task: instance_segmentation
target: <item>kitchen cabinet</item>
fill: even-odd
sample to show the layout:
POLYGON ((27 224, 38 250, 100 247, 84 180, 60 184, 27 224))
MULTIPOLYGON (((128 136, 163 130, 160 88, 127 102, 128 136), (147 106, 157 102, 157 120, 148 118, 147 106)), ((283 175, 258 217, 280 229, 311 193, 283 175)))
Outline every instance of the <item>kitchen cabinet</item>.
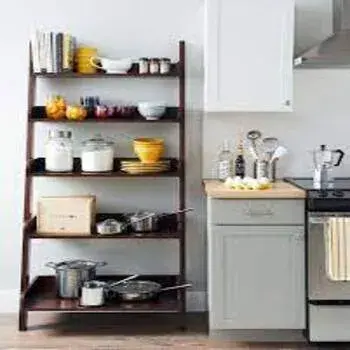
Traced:
POLYGON ((210 228, 209 241, 209 289, 210 329, 300 329, 304 327, 303 249, 303 227, 263 226, 259 227, 251 226, 218 226, 210 228))
POLYGON ((237 111, 274 112, 291 111, 293 102, 293 58, 294 36, 294 0, 206 0, 205 9, 205 32, 204 43, 205 69, 204 102, 206 112, 226 112, 237 111))
POLYGON ((208 289, 209 323, 211 330, 248 329, 304 329, 305 325, 304 246, 304 199, 245 199, 237 200, 208 197, 208 289))

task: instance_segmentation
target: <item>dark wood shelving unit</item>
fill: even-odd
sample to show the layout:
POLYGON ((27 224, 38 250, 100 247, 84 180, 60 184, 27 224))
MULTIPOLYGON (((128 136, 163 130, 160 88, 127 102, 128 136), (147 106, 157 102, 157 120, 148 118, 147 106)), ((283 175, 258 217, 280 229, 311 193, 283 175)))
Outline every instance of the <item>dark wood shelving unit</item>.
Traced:
POLYGON ((30 161, 28 165, 27 172, 28 176, 41 177, 87 177, 91 178, 118 177, 180 177, 181 173, 178 160, 174 158, 163 158, 163 160, 168 160, 170 163, 170 167, 169 171, 151 173, 143 174, 130 174, 121 170, 120 169, 120 162, 124 160, 138 160, 135 158, 115 158, 114 163, 114 167, 113 171, 109 172, 101 172, 95 173, 91 172, 83 172, 81 169, 81 163, 80 158, 74 158, 73 172, 49 172, 45 170, 45 158, 37 158, 30 161))
MULTIPOLYGON (((51 311, 49 312, 126 313, 180 313, 183 317, 183 327, 185 327, 186 299, 186 294, 185 290, 170 291, 160 295, 159 299, 148 302, 136 303, 121 303, 117 301, 108 301, 105 306, 97 308, 86 308, 79 306, 79 300, 64 299, 58 298, 55 276, 31 276, 29 260, 32 240, 43 239, 59 239, 68 241, 86 239, 102 240, 129 239, 152 239, 156 240, 175 239, 179 241, 179 271, 177 275, 154 276, 150 275, 140 277, 158 282, 165 286, 186 283, 185 235, 186 229, 186 214, 173 214, 169 217, 160 219, 159 231, 155 232, 135 233, 130 230, 122 235, 105 236, 97 234, 94 229, 90 236, 75 235, 69 236, 62 235, 50 236, 39 235, 36 230, 36 219, 31 212, 31 202, 34 177, 51 178, 97 178, 101 180, 105 178, 148 178, 151 182, 159 178, 169 177, 178 180, 178 209, 185 209, 185 77, 185 41, 179 41, 179 61, 171 65, 170 74, 139 74, 136 63, 127 74, 107 74, 100 72, 93 74, 83 74, 74 72, 52 73, 33 73, 32 62, 29 62, 27 143, 25 191, 24 200, 24 219, 22 239, 21 288, 19 316, 19 330, 23 331, 27 330, 28 320, 28 312, 51 311), (35 158, 33 146, 35 124, 48 123, 149 123, 153 125, 159 123, 176 123, 179 128, 179 158, 164 158, 170 160, 170 170, 162 173, 151 173, 134 175, 122 172, 120 168, 121 160, 135 160, 135 158, 116 158, 114 162, 114 171, 106 173, 85 173, 81 171, 81 164, 78 158, 74 160, 74 171, 66 173, 54 173, 45 171, 45 158, 35 158), (175 78, 178 82, 178 107, 168 107, 165 114, 161 119, 154 121, 146 120, 136 112, 127 117, 115 117, 103 119, 96 119, 90 116, 83 121, 53 120, 46 118, 44 106, 35 106, 37 79, 80 79, 82 78, 117 78, 164 79, 175 78)), ((111 217, 119 217, 126 214, 98 214, 96 220, 111 217)), ((123 279, 123 276, 99 276, 98 279, 111 280, 123 279)))
POLYGON ((90 74, 86 74, 75 72, 50 73, 42 72, 44 73, 33 73, 34 77, 55 78, 111 78, 116 77, 123 78, 128 78, 132 77, 137 78, 172 78, 181 77, 182 73, 182 62, 181 62, 171 64, 170 72, 166 74, 162 74, 158 73, 154 74, 149 73, 145 74, 139 74, 138 69, 138 64, 133 64, 132 68, 126 73, 106 73, 102 71, 96 73, 90 74))
POLYGON ((81 121, 77 121, 65 119, 55 120, 47 118, 45 114, 45 106, 35 106, 29 116, 29 122, 61 123, 77 123, 81 124, 88 123, 180 123, 182 120, 182 115, 178 107, 168 107, 164 116, 157 120, 147 120, 138 113, 137 111, 129 116, 125 117, 121 116, 116 116, 105 118, 98 118, 91 116, 89 116, 85 119, 81 121))
MULTIPOLYGON (((147 239, 180 239, 182 230, 181 223, 180 223, 176 214, 170 214, 166 216, 159 217, 158 230, 153 232, 133 232, 130 226, 126 228, 126 232, 122 234, 108 235, 101 235, 97 233, 95 227, 92 228, 92 235, 58 235, 46 235, 38 234, 36 230, 36 217, 34 217, 26 223, 24 231, 28 238, 33 239, 100 239, 147 239)), ((128 213, 104 213, 102 214, 97 214, 96 221, 98 222, 107 219, 113 218, 123 222, 127 222, 128 213)))
MULTIPOLYGON (((83 307, 79 305, 79 299, 62 299, 57 296, 57 289, 55 276, 37 276, 24 294, 24 308, 26 311, 57 312, 78 312, 87 313, 98 312, 102 313, 109 312, 136 313, 144 312, 155 313, 172 313, 181 311, 181 302, 179 294, 175 291, 170 291, 160 295, 156 300, 141 302, 121 302, 116 299, 109 300, 104 306, 98 307, 83 307)), ((165 286, 171 286, 177 283, 178 276, 169 275, 165 276, 150 276, 140 276, 139 279, 145 279, 155 281, 165 286)), ((97 279, 103 281, 116 281, 128 276, 98 276, 97 279)))

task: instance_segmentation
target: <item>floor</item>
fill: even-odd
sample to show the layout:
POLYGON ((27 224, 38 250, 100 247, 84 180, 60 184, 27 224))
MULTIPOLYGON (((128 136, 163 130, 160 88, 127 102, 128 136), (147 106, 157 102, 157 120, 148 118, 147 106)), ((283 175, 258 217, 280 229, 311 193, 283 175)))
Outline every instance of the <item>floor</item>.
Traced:
POLYGON ((207 335, 207 328, 204 315, 191 315, 188 324, 188 330, 185 332, 177 331, 173 321, 165 320, 160 317, 143 315, 132 318, 117 319, 115 315, 65 315, 57 316, 42 314, 31 315, 29 319, 30 325, 27 332, 17 332, 17 315, 0 315, 0 350, 15 350, 19 349, 36 350, 94 350, 155 350, 170 349, 203 350, 207 349, 218 350, 222 349, 243 350, 267 350, 271 349, 276 350, 295 350, 318 349, 318 347, 310 347, 304 344, 251 344, 212 340, 207 335))

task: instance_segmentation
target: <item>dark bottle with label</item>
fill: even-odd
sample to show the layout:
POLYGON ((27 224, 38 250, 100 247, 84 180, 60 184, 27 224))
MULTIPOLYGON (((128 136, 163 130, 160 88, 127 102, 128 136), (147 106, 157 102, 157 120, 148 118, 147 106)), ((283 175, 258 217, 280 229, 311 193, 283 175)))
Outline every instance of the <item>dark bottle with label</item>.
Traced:
POLYGON ((243 153, 243 145, 242 141, 241 141, 238 147, 238 153, 235 162, 235 175, 240 177, 243 178, 245 177, 245 161, 243 153))

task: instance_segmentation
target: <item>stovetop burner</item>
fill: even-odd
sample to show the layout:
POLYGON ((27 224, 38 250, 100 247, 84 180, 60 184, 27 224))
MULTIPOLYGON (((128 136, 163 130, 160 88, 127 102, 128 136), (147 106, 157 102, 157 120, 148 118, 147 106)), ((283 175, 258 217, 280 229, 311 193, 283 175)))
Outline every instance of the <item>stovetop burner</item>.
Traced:
POLYGON ((330 189, 315 189, 313 183, 313 178, 287 178, 284 180, 306 191, 307 193, 307 211, 330 212, 350 212, 350 178, 336 178, 330 189))

